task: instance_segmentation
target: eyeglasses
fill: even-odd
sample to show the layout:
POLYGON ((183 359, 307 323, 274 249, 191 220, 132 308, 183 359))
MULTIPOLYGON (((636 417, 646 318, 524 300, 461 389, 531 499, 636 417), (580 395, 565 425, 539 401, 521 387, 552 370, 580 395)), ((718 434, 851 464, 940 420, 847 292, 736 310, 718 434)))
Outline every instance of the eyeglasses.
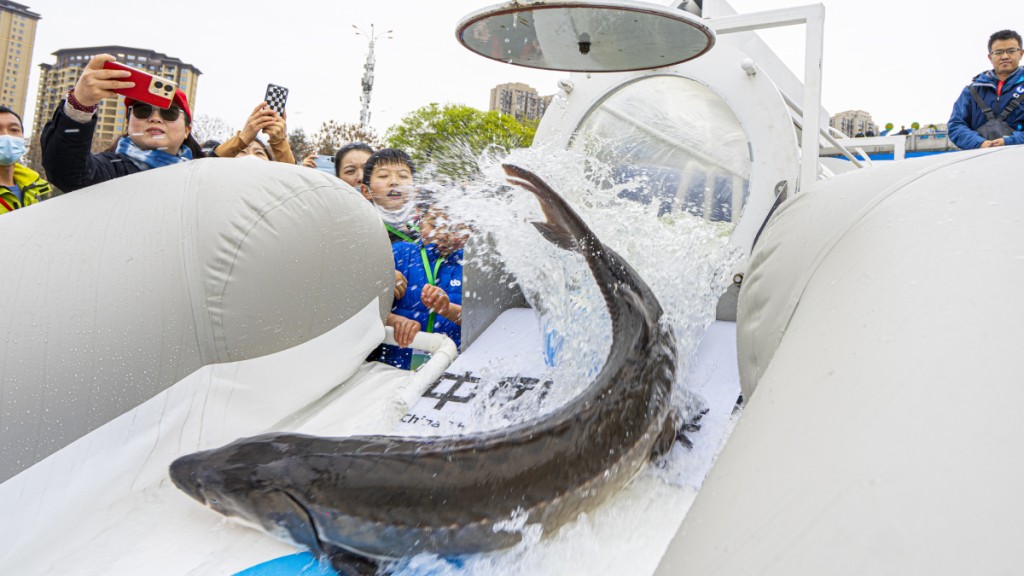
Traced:
POLYGON ((176 107, 172 107, 165 109, 156 107, 152 105, 143 103, 132 104, 131 111, 132 115, 137 119, 142 120, 148 120, 152 115, 154 111, 159 111, 160 117, 167 122, 173 122, 177 120, 183 112, 181 108, 176 107))
POLYGON ((990 56, 1001 57, 1005 54, 1006 55, 1013 56, 1022 51, 1020 48, 1010 48, 1008 49, 1001 49, 990 52, 990 56))

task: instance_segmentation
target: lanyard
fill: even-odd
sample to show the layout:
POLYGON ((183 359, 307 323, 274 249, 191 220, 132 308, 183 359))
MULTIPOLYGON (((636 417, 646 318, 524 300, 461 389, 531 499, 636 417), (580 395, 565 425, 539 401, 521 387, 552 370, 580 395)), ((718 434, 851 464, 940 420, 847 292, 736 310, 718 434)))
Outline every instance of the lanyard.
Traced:
POLYGON ((416 241, 406 234, 389 224, 385 224, 387 230, 404 241, 409 242, 414 242, 416 241))
MULTIPOLYGON (((421 245, 420 250, 421 257, 426 275, 428 284, 437 286, 437 274, 443 261, 439 253, 432 270, 428 258, 426 247, 421 245)), ((431 311, 428 316, 427 327, 426 331, 433 334, 436 316, 435 312, 431 311)))
MULTIPOLYGON (((420 252, 428 284, 437 286, 437 275, 442 262, 440 255, 435 262, 432 271, 426 249, 421 243, 420 252)), ((415 240, 396 228, 389 224, 385 224, 387 230, 394 235, 407 242, 415 242, 415 240)), ((436 312, 429 311, 426 331, 433 334, 436 317, 436 312)))

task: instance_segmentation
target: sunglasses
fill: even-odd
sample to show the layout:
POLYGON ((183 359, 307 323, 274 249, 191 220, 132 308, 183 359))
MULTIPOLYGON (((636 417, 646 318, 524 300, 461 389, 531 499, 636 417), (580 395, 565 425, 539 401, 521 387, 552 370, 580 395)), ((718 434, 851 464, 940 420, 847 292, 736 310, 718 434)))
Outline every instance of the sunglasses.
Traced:
POLYGON ((156 107, 152 105, 143 103, 132 104, 131 111, 132 115, 137 119, 142 120, 148 120, 152 115, 154 111, 159 111, 160 117, 167 122, 174 122, 182 115, 183 109, 176 107, 172 107, 165 109, 156 107))

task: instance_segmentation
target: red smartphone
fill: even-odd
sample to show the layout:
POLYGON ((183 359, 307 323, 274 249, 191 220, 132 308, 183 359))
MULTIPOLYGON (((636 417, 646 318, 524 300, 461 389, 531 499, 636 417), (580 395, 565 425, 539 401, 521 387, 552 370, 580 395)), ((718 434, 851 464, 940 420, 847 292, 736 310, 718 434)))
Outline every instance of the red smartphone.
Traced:
POLYGON ((112 61, 107 61, 102 65, 105 69, 130 71, 131 76, 120 80, 135 82, 135 86, 131 88, 114 90, 118 94, 165 109, 171 106, 177 87, 176 83, 153 75, 147 72, 112 61))

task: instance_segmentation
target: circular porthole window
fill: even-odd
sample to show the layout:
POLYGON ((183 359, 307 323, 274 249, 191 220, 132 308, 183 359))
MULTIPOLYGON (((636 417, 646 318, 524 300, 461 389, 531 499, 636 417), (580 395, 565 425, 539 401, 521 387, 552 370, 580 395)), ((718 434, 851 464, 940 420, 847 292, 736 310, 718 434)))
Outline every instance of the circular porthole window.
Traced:
POLYGON ((620 196, 644 203, 658 205, 659 214, 686 212, 710 221, 735 223, 739 221, 749 190, 750 154, 745 133, 736 115, 720 96, 703 84, 680 76, 652 76, 624 85, 609 95, 583 119, 569 146, 595 158, 612 167, 613 184, 620 188, 620 196))

